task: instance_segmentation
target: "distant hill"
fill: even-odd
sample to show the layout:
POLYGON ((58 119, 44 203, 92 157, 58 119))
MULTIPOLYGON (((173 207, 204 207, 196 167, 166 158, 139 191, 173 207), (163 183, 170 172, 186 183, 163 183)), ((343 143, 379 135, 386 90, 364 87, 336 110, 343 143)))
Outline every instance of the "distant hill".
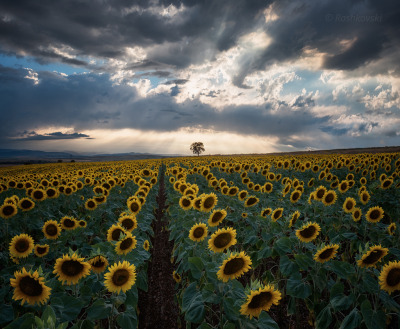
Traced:
POLYGON ((145 153, 139 153, 131 152, 127 153, 105 154, 81 154, 74 152, 50 152, 34 150, 1 149, 0 150, 0 162, 4 164, 37 163, 57 162, 58 161, 69 162, 74 160, 77 161, 116 161, 129 160, 152 159, 162 158, 176 156, 180 155, 165 155, 145 153))

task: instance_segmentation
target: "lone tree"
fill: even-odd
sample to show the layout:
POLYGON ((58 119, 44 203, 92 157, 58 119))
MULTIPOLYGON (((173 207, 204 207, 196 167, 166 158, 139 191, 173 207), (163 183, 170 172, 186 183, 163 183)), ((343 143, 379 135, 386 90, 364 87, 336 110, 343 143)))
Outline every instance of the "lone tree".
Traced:
POLYGON ((205 151, 205 150, 204 146, 202 142, 195 142, 191 144, 190 149, 193 153, 198 155, 199 157, 200 153, 201 153, 205 151))

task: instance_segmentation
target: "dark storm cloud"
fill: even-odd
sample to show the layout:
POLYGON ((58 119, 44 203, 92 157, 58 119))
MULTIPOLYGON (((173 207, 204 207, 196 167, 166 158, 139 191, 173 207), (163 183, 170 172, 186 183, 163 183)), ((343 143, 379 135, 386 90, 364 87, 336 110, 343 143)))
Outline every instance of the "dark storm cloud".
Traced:
POLYGON ((26 137, 15 138, 12 140, 17 141, 31 141, 36 140, 34 141, 43 140, 52 140, 71 139, 80 139, 78 138, 93 139, 88 135, 80 133, 68 133, 56 132, 44 134, 38 134, 34 131, 27 134, 23 134, 21 135, 26 135, 26 137))
POLYGON ((56 132, 44 134, 34 133, 37 129, 45 127, 61 127, 72 128, 76 131, 95 129, 115 129, 132 128, 147 131, 175 131, 181 128, 194 127, 210 128, 221 131, 243 134, 254 134, 264 136, 277 136, 284 139, 289 135, 301 133, 326 122, 328 117, 314 119, 310 113, 300 110, 295 111, 288 106, 282 105, 276 113, 270 110, 277 104, 272 104, 269 108, 265 106, 233 106, 218 110, 195 99, 181 103, 176 102, 174 96, 179 90, 178 84, 168 92, 143 98, 138 96, 135 88, 124 85, 113 84, 108 75, 84 74, 65 77, 38 71, 39 83, 35 85, 32 80, 25 78, 25 69, 1 70, 1 77, 8 83, 0 83, 0 119, 3 125, 0 136, 2 145, 16 139, 20 141, 83 138, 90 137, 81 133, 66 133, 56 132), (14 80, 8 79, 8 76, 14 76, 14 80))

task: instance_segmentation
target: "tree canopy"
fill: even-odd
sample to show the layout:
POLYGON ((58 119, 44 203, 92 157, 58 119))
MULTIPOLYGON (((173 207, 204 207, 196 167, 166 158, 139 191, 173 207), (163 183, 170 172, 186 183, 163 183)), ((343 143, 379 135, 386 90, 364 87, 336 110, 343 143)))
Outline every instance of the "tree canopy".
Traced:
POLYGON ((201 153, 205 151, 204 144, 201 142, 195 142, 191 144, 190 149, 193 153, 198 155, 199 157, 200 153, 201 153))

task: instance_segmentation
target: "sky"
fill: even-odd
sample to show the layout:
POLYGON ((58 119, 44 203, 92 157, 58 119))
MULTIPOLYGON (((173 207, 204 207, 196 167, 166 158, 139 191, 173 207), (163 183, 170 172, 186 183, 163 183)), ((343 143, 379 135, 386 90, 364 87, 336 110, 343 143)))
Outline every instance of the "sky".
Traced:
POLYGON ((398 1, 314 0, 295 1, 249 0, 185 0, 181 1, 143 0, 136 1, 124 0, 1 0, 0 9, 0 148, 101 153, 140 152, 189 155, 191 142, 204 142, 205 154, 261 153, 344 148, 391 146, 400 146, 400 8, 398 1))

